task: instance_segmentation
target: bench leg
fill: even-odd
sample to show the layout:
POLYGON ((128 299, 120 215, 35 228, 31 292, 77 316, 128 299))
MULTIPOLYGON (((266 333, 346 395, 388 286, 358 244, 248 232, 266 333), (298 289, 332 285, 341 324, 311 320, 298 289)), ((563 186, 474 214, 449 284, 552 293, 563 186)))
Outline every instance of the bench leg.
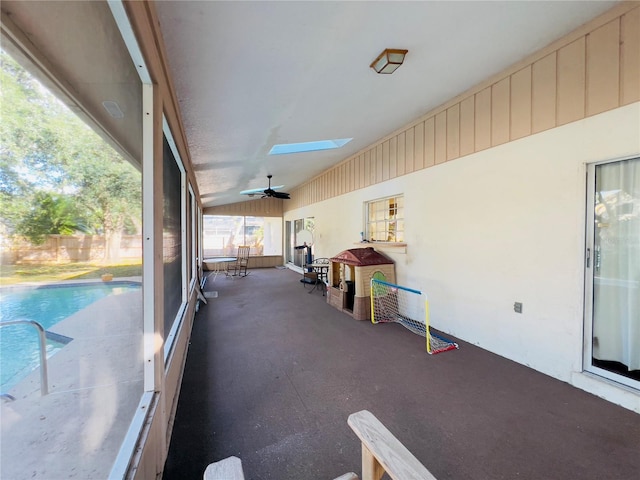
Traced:
POLYGON ((383 468, 377 460, 364 444, 362 444, 362 480, 380 480, 386 471, 383 468))

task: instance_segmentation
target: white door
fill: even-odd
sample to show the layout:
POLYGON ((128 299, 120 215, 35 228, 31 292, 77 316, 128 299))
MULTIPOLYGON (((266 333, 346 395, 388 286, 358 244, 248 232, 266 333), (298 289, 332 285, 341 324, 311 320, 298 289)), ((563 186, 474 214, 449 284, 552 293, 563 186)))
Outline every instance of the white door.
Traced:
POLYGON ((585 369, 592 372, 640 390, 640 157, 626 160, 590 165, 588 171, 588 210, 586 282, 585 369))

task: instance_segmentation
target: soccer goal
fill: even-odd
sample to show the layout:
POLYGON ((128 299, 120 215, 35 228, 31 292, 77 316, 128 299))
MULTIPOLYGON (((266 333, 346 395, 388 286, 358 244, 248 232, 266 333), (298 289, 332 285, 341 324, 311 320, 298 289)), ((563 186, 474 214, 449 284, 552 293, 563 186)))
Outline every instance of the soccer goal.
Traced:
POLYGON ((429 354, 434 354, 458 348, 456 343, 432 332, 429 327, 429 307, 427 297, 420 291, 397 285, 373 278, 371 282, 371 318, 373 323, 395 322, 399 323, 414 333, 426 337, 426 349, 429 354))

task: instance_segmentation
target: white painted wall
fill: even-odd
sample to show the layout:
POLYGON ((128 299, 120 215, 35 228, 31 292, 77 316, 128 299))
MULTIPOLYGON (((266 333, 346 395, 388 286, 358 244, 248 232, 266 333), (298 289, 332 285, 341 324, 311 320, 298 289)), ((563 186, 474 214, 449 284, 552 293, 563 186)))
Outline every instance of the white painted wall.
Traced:
POLYGON ((433 326, 464 340, 640 412, 640 393, 619 387, 611 382, 586 380, 581 372, 583 340, 584 242, 586 199, 586 163, 640 155, 640 103, 630 105, 392 180, 286 213, 285 220, 313 216, 316 222, 315 255, 330 257, 348 248, 355 248, 363 228, 363 202, 395 194, 405 194, 405 239, 408 245, 406 254, 384 252, 395 260, 398 283, 425 291, 429 298, 433 326), (523 314, 512 311, 515 300, 523 303, 523 314))

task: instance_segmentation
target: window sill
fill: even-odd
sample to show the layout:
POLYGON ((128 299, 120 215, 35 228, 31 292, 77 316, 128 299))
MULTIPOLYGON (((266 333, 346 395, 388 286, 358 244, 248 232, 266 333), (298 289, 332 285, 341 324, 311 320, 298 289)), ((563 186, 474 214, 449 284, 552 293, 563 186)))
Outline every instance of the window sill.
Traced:
POLYGON ((362 248, 371 247, 381 250, 385 250, 396 253, 406 253, 407 243, 401 242, 358 242, 354 244, 362 248))

